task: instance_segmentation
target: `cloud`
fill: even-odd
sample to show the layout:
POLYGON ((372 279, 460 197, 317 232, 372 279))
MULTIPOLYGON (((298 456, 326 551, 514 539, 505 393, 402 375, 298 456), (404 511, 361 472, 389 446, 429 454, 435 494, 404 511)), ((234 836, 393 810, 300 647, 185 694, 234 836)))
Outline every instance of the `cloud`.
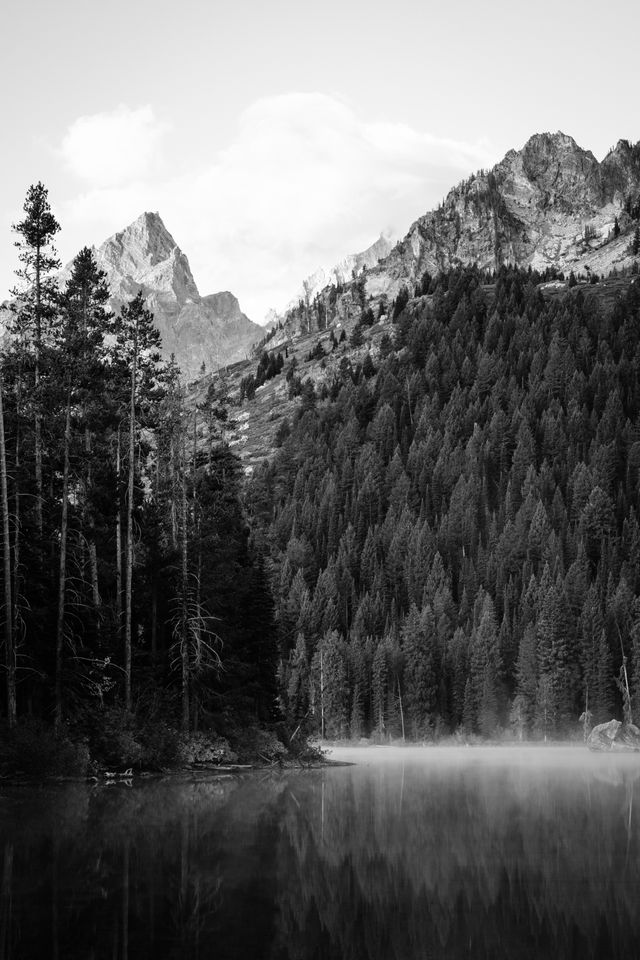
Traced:
POLYGON ((59 153, 69 171, 89 184, 107 188, 146 176, 152 171, 158 152, 157 148, 168 128, 167 124, 158 120, 150 106, 132 108, 122 105, 111 111, 77 118, 69 127, 63 138, 59 153))
POLYGON ((150 176, 149 145, 163 134, 150 108, 117 111, 77 120, 65 138, 65 155, 75 156, 75 169, 92 187, 73 199, 67 215, 76 225, 104 225, 104 237, 129 223, 144 209, 157 210, 188 257, 201 293, 232 289, 250 317, 260 322, 269 307, 282 308, 298 290, 304 278, 320 266, 327 268, 347 254, 357 252, 372 243, 383 229, 403 233, 413 220, 435 205, 454 182, 494 160, 486 143, 471 144, 439 138, 406 125, 361 119, 349 104, 324 94, 293 93, 261 99, 250 106, 239 118, 236 136, 224 149, 215 151, 203 132, 201 142, 190 139, 191 168, 180 175, 165 179, 150 176), (112 149, 117 176, 90 159, 93 138, 87 131, 119 130, 114 140, 131 145, 127 125, 137 129, 144 149, 137 159, 130 147, 121 162, 119 149, 112 149), (87 143, 87 149, 70 149, 69 144, 87 143))

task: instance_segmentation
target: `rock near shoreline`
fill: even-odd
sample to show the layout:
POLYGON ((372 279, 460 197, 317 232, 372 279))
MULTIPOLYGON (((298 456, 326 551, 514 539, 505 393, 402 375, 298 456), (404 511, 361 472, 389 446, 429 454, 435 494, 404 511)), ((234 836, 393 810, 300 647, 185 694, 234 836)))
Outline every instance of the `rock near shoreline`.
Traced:
POLYGON ((640 729, 632 723, 622 723, 616 720, 594 726, 587 740, 587 745, 590 750, 601 752, 640 752, 640 729))

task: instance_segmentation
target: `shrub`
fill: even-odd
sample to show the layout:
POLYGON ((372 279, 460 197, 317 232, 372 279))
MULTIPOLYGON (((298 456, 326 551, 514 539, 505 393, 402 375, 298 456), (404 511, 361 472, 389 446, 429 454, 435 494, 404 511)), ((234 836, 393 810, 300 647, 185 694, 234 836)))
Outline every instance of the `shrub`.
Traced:
POLYGON ((188 764, 196 764, 205 763, 210 764, 233 763, 237 762, 237 755, 230 747, 228 741, 221 737, 211 736, 204 733, 196 733, 182 739, 180 744, 179 755, 181 762, 188 764))
POLYGON ((262 729, 256 726, 249 726, 237 730, 232 739, 233 748, 242 762, 251 762, 257 759, 261 759, 270 762, 276 762, 284 759, 287 753, 285 746, 275 732, 262 729))
POLYGON ((32 777, 72 776, 81 777, 86 775, 89 758, 89 750, 86 741, 72 739, 67 728, 63 726, 56 735, 52 727, 32 718, 26 718, 13 730, 5 728, 0 736, 0 770, 4 776, 21 775, 32 777))
POLYGON ((143 766, 143 748, 136 725, 136 717, 118 704, 104 708, 87 708, 79 712, 76 718, 77 728, 87 733, 91 758, 101 767, 118 770, 143 766))
POLYGON ((147 723, 141 732, 142 750, 141 762, 144 767, 153 770, 161 770, 172 766, 180 759, 181 751, 180 737, 177 730, 160 719, 147 723))

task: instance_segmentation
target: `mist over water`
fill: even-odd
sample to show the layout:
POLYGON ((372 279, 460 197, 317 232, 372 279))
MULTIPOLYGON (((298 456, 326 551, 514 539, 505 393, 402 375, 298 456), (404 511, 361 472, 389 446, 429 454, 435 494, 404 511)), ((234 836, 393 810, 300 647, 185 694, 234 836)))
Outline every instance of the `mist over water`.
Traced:
POLYGON ((331 757, 356 762, 355 766, 296 772, 252 774, 238 779, 166 781, 123 787, 87 789, 84 785, 48 787, 38 791, 4 790, 0 806, 0 856, 2 860, 0 951, 1 957, 179 957, 410 960, 414 958, 631 958, 640 954, 640 756, 591 754, 582 747, 335 748, 331 757))
POLYGON ((387 746, 382 745, 360 746, 325 745, 325 749, 330 760, 354 763, 360 767, 372 765, 426 767, 431 771, 441 765, 503 767, 513 772, 531 770, 541 772, 547 770, 560 769, 570 776, 572 772, 579 776, 601 775, 604 770, 637 772, 640 778, 640 754, 617 752, 606 754, 589 751, 582 742, 541 744, 531 743, 496 745, 470 745, 458 746, 425 745, 387 746))

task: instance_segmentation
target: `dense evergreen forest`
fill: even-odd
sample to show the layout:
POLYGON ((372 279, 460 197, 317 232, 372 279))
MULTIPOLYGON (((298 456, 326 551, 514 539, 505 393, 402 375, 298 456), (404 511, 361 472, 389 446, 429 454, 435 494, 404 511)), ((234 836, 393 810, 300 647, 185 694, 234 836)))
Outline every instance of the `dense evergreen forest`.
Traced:
POLYGON ((470 267, 423 279, 414 299, 401 292, 374 353, 365 353, 374 313, 368 306, 344 348, 332 335, 332 348, 347 351, 321 386, 302 380, 294 358, 262 354, 255 377, 243 379, 240 401, 278 375, 296 383, 297 413, 278 430, 278 447, 246 486, 238 460, 220 438, 227 407, 214 380, 200 405, 185 393, 175 363, 161 361, 158 332, 140 294, 112 315, 105 278, 88 247, 79 253, 59 286, 54 241, 59 228, 42 184, 30 188, 16 232, 19 262, 9 330, 0 355, 0 499, 2 507, 2 636, 5 672, 1 762, 30 749, 40 765, 65 770, 93 757, 104 763, 164 766, 199 735, 228 737, 280 723, 295 737, 299 729, 331 737, 429 738, 447 733, 525 738, 579 735, 583 725, 640 711, 640 281, 627 281, 613 306, 578 284, 545 299, 538 274, 506 267, 490 277, 470 267))
POLYGON ((179 740, 201 731, 220 735, 268 723, 274 719, 276 642, 273 607, 263 561, 252 548, 241 502, 241 472, 238 461, 217 438, 216 423, 225 414, 216 397, 199 408, 187 405, 175 363, 161 361, 159 335, 139 294, 114 315, 107 310, 108 289, 90 248, 79 252, 62 287, 54 277, 60 266, 53 244, 59 228, 42 183, 28 190, 23 220, 14 227, 20 263, 8 333, 0 357, 0 497, 2 505, 4 686, 2 708, 11 735, 4 734, 2 761, 22 752, 21 770, 29 764, 56 770, 82 766, 89 754, 108 764, 161 766, 175 759, 179 740))
MULTIPOLYGON (((543 298, 539 275, 506 267, 490 278, 470 268, 423 280, 417 299, 403 295, 393 311, 392 336, 383 336, 380 351, 357 365, 345 355, 338 374, 319 390, 308 383, 294 421, 279 431, 280 450, 254 477, 250 494, 254 520, 271 555, 281 647, 280 682, 283 708, 291 720, 307 716, 327 736, 427 737, 455 731, 492 737, 504 733, 518 738, 581 735, 582 725, 640 712, 640 283, 629 281, 611 309, 590 287, 570 284, 563 295, 543 298)), ((351 342, 364 342, 360 323, 351 342)))

